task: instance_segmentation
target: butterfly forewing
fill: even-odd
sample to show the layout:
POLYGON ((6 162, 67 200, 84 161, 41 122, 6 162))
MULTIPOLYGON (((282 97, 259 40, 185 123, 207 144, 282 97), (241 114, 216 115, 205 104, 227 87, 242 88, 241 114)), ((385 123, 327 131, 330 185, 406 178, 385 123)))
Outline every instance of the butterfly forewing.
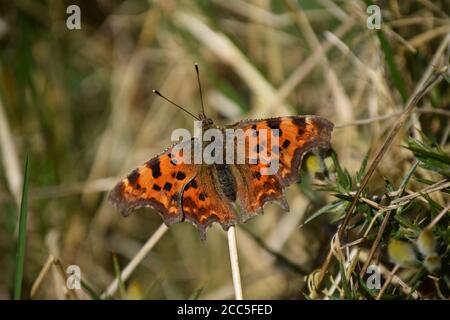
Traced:
POLYGON ((250 120, 239 122, 230 127, 239 128, 246 132, 250 130, 259 132, 257 146, 252 146, 251 142, 247 142, 248 160, 245 164, 236 164, 237 170, 240 174, 242 182, 238 184, 239 200, 248 218, 260 212, 266 202, 277 202, 283 209, 288 210, 288 206, 283 194, 283 188, 300 180, 299 169, 304 154, 316 147, 329 147, 333 125, 330 121, 320 117, 312 116, 292 116, 259 120, 250 120), (278 162, 278 167, 275 174, 263 174, 272 162, 278 162), (259 160, 257 164, 252 164, 250 160, 260 156, 262 152, 270 161, 263 161, 259 160), (275 130, 276 134, 260 134, 265 131, 275 130))
POLYGON ((197 172, 198 166, 192 163, 186 163, 186 161, 176 161, 182 158, 180 154, 174 154, 173 149, 180 144, 176 144, 161 154, 153 158, 131 172, 127 177, 117 184, 110 194, 110 201, 118 207, 124 215, 128 215, 131 210, 148 206, 152 207, 158 211, 167 225, 182 221, 182 211, 181 204, 183 187, 196 176, 197 172))

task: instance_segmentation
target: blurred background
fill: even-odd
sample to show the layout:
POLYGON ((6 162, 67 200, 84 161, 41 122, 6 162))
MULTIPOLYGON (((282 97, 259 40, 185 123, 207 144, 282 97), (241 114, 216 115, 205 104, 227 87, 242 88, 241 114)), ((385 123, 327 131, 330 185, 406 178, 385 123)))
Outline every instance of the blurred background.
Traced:
MULTIPOLYGON (((450 3, 446 1, 375 1, 381 9, 381 30, 367 28, 369 1, 314 0, 106 1, 45 1, 22 0, 0 2, 0 212, 0 299, 12 298, 17 240, 18 206, 20 202, 25 158, 30 160, 29 205, 23 298, 30 298, 32 286, 50 257, 55 257, 63 268, 51 267, 47 271, 32 299, 90 299, 89 290, 68 291, 65 286, 64 269, 70 265, 79 265, 82 279, 89 288, 100 295, 163 221, 152 209, 141 209, 124 219, 106 200, 108 192, 120 178, 170 145, 170 133, 178 127, 193 128, 193 120, 151 92, 155 88, 194 113, 200 112, 200 102, 193 63, 199 64, 207 113, 219 124, 229 124, 243 119, 287 115, 315 114, 328 118, 336 124, 332 144, 342 166, 354 175, 368 151, 379 147, 446 36, 450 33, 450 3), (74 4, 80 8, 81 29, 69 29, 67 7, 74 4)), ((237 229, 238 248, 244 297, 251 299, 304 299, 308 291, 306 276, 321 266, 337 227, 332 214, 324 215, 302 227, 304 220, 335 198, 330 193, 317 191, 313 165, 302 170, 303 182, 285 190, 292 211, 285 213, 275 205, 265 206, 265 214, 252 219, 237 229)), ((186 222, 171 227, 113 298, 134 299, 234 298, 226 234, 218 225, 208 230, 207 241, 201 241, 196 229, 186 222)), ((411 165, 411 152, 401 146, 409 131, 403 131, 381 164, 371 183, 372 190, 383 189, 386 176, 397 185, 411 165)), ((419 130, 445 141, 449 131, 448 116, 431 112, 413 115, 413 135, 420 137, 419 130)), ((423 108, 449 110, 448 83, 442 82, 423 103, 423 108)))

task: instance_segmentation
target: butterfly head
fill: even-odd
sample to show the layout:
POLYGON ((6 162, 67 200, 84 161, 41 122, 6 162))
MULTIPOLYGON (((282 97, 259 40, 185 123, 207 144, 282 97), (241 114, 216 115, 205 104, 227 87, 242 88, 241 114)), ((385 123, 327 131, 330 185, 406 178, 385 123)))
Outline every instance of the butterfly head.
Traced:
POLYGON ((207 117, 207 116, 202 113, 198 115, 199 119, 202 123, 202 127, 205 128, 209 128, 213 127, 214 124, 212 119, 207 117))

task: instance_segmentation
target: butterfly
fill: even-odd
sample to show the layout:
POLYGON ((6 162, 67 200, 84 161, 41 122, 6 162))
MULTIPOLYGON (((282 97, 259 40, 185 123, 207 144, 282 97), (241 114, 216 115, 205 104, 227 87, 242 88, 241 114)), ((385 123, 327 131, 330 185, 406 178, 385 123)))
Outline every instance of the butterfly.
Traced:
MULTIPOLYGON (((183 148, 178 150, 181 145, 194 146, 197 138, 176 143, 134 170, 118 183, 110 193, 109 199, 126 217, 132 210, 143 207, 151 207, 159 213, 166 225, 187 221, 196 226, 203 240, 206 236, 206 230, 215 222, 219 223, 225 230, 263 212, 263 208, 266 203, 277 203, 286 211, 290 210, 282 190, 300 180, 299 169, 304 155, 314 149, 329 149, 333 123, 326 119, 318 116, 289 116, 255 120, 245 120, 223 127, 218 126, 205 115, 198 68, 195 64, 203 112, 197 117, 156 91, 155 93, 200 121, 202 132, 212 128, 224 134, 228 129, 239 130, 244 133, 246 151, 243 163, 231 163, 223 162, 211 163, 188 161, 176 161, 183 157, 183 148), (262 174, 263 170, 269 168, 275 160, 278 165, 276 171, 271 174, 262 174), (265 162, 257 158, 264 150, 266 155, 265 162), (259 134, 267 131, 271 134, 259 134)), ((202 141, 202 146, 208 142, 202 141)))

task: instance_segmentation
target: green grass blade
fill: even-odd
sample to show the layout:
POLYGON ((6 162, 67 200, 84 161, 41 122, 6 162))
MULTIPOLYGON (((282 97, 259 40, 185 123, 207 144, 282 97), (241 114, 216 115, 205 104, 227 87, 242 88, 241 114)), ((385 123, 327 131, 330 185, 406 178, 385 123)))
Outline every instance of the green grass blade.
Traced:
POLYGON ((204 286, 201 286, 195 290, 188 299, 189 300, 198 300, 202 292, 203 292, 204 286))
POLYGON ((126 295, 126 292, 124 284, 121 277, 121 272, 117 257, 113 252, 113 262, 115 274, 118 281, 120 296, 122 300, 125 299, 126 295))
POLYGON ((81 280, 81 286, 90 296, 93 300, 99 300, 101 299, 99 294, 97 294, 95 290, 85 282, 86 281, 81 280))
POLYGON ((406 86, 401 74, 397 67, 394 57, 393 51, 383 31, 378 29, 377 34, 379 39, 381 48, 384 52, 389 69, 395 86, 399 92, 405 104, 408 98, 407 93, 406 86))
POLYGON ((341 210, 345 210, 345 209, 348 205, 348 203, 340 201, 335 201, 323 207, 315 212, 310 216, 306 219, 302 225, 303 226, 322 215, 322 214, 332 212, 336 212, 341 210))
MULTIPOLYGON (((395 86, 399 92, 405 104, 408 98, 407 94, 406 85, 404 81, 401 73, 399 70, 395 61, 394 54, 393 50, 387 39, 383 30, 377 30, 376 34, 380 42, 380 46, 385 55, 386 61, 388 66, 395 86)), ((375 4, 370 0, 366 0, 367 6, 375 4)))
POLYGON ((25 256, 26 236, 26 232, 28 209, 28 180, 29 176, 28 165, 28 156, 25 163, 24 177, 22 195, 20 210, 19 215, 19 228, 18 243, 16 259, 16 267, 14 289, 14 300, 21 300, 22 283, 23 279, 24 261, 25 256))
POLYGON ((350 288, 345 272, 346 271, 343 263, 341 262, 343 261, 339 261, 339 263, 341 278, 342 287, 344 291, 345 296, 344 299, 353 299, 352 293, 350 289, 350 288))

